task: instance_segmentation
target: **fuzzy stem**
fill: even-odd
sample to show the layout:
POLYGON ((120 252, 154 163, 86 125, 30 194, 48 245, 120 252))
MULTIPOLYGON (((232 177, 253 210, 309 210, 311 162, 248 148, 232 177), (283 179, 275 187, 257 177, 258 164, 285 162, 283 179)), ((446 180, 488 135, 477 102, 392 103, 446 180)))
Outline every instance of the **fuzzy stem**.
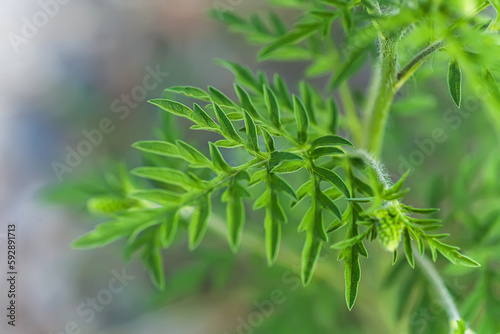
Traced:
POLYGON ((381 70, 380 80, 377 84, 378 88, 378 93, 372 111, 367 115, 368 123, 368 134, 365 146, 369 152, 375 155, 376 157, 380 155, 389 111, 392 103, 395 92, 394 86, 397 79, 397 36, 380 36, 380 48, 381 70))

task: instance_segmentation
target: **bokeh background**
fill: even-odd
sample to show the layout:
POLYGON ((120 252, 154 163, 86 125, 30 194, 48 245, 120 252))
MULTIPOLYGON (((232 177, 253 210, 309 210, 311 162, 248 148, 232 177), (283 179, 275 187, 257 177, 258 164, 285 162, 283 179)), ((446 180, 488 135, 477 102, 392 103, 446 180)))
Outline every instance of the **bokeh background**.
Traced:
MULTIPOLYGON (((2 333, 74 333, 136 333, 307 333, 378 333, 407 333, 407 324, 412 321, 422 328, 445 317, 442 309, 428 307, 428 315, 405 304, 406 299, 412 299, 410 287, 391 281, 384 286, 385 273, 391 264, 391 257, 372 245, 373 257, 386 256, 383 265, 370 267, 364 258, 360 299, 352 313, 346 310, 343 294, 343 269, 340 261, 332 270, 331 285, 316 280, 308 289, 296 288, 296 274, 283 267, 267 268, 263 258, 244 251, 237 255, 230 254, 224 240, 212 235, 197 252, 188 253, 186 241, 179 241, 164 255, 168 289, 161 294, 156 291, 139 261, 124 264, 119 245, 83 252, 70 249, 71 242, 94 226, 96 220, 87 216, 76 186, 98 176, 113 161, 124 160, 133 165, 139 157, 129 146, 139 139, 153 139, 152 129, 158 122, 156 110, 145 100, 162 96, 164 88, 175 85, 215 86, 231 95, 233 78, 231 73, 215 64, 213 58, 222 58, 246 64, 254 70, 262 69, 268 73, 280 72, 291 86, 302 76, 305 65, 300 63, 257 63, 254 58, 257 48, 246 45, 241 37, 227 33, 225 27, 209 18, 207 12, 217 5, 213 0, 123 1, 26 1, 16 2, 1 0, 0 41, 0 246, 4 257, 6 225, 14 222, 18 228, 19 271, 18 324, 15 329, 1 323, 2 333), (64 173, 61 182, 54 171, 53 162, 64 162, 68 147, 75 148, 84 137, 82 132, 95 130, 104 118, 110 119, 114 128, 71 172, 64 173), (122 269, 134 278, 89 320, 76 311, 80 305, 97 296, 122 269), (158 85, 128 106, 128 115, 114 112, 113 104, 141 86, 146 75, 156 69, 164 73, 158 85), (277 292, 282 292, 284 303, 273 309, 257 328, 246 328, 242 323, 277 292), (54 184, 65 188, 64 196, 42 197, 43 190, 54 184), (25 27, 38 16, 42 24, 34 30, 25 27), (31 37, 20 40, 23 29, 28 29, 31 37), (41 11, 53 13, 45 23, 41 11)), ((436 71, 446 71, 438 61, 435 66, 424 69, 418 78, 425 87, 410 105, 396 104, 389 128, 387 164, 392 175, 398 175, 402 164, 412 159, 411 154, 421 149, 417 142, 431 138, 433 129, 443 128, 449 139, 436 145, 432 153, 410 165, 418 168, 413 175, 413 204, 418 205, 442 204, 443 192, 463 197, 471 184, 453 185, 453 177, 472 168, 473 162, 492 158, 484 148, 494 146, 487 118, 475 116, 482 109, 471 89, 470 112, 458 126, 442 117, 452 106, 447 95, 445 81, 426 81, 436 71), (479 134, 477 129, 488 129, 479 134)), ((261 11, 266 1, 243 0, 230 8, 242 13, 261 11)), ((363 91, 369 79, 369 69, 363 69, 351 81, 355 90, 363 91)), ((468 293, 467 283, 456 278, 447 282, 460 300, 468 293)), ((445 232, 464 229, 456 216, 445 232)), ((2 275, 0 290, 3 302, 6 285, 2 275)), ((326 254, 323 260, 336 262, 336 254, 326 254)), ((282 16, 293 20, 298 14, 284 11, 282 16)), ((489 178, 495 181, 494 168, 489 178)))

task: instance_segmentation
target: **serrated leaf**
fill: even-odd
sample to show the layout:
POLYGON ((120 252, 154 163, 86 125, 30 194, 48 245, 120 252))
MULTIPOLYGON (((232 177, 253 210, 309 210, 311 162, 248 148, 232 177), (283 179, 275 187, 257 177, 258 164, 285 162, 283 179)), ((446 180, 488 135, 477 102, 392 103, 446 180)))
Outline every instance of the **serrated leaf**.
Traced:
POLYGON ((177 116, 185 117, 189 119, 193 119, 193 112, 191 109, 184 105, 178 102, 166 99, 153 99, 148 101, 151 104, 155 105, 159 107, 165 111, 169 112, 177 116))
POLYGON ((272 123, 278 130, 281 126, 280 113, 280 108, 276 97, 274 93, 268 86, 264 86, 264 97, 266 104, 270 117, 272 123))
POLYGON ((305 244, 304 245, 302 253, 302 262, 301 278, 303 286, 309 285, 319 258, 322 244, 322 239, 318 238, 311 231, 307 235, 305 244))
POLYGON ((217 129, 220 127, 215 122, 199 105, 195 103, 194 105, 193 112, 193 118, 195 122, 201 126, 203 126, 210 129, 217 129))
POLYGON ((315 159, 319 158, 323 156, 338 155, 342 155, 346 153, 342 150, 338 148, 334 147, 319 147, 315 149, 310 153, 310 154, 313 159, 315 159))
POLYGON ((81 249, 89 249, 102 247, 107 245, 117 240, 122 238, 132 232, 136 225, 127 225, 120 222, 105 222, 97 225, 95 229, 87 233, 76 240, 72 244, 72 248, 81 249))
POLYGON ((268 153, 273 153, 275 150, 275 145, 273 137, 269 133, 267 130, 262 127, 260 127, 260 129, 262 133, 266 144, 266 148, 268 153))
POLYGON ((132 174, 136 176, 170 184, 179 186, 189 191, 192 188, 202 188, 202 184, 188 175, 177 170, 166 167, 140 167, 131 171, 132 174))
POLYGON ((179 212, 180 211, 176 210, 166 215, 161 224, 158 231, 160 243, 161 243, 162 247, 166 248, 170 246, 173 241, 178 228, 179 220, 179 212))
POLYGON ((407 260, 411 267, 414 268, 415 266, 414 256, 411 244, 411 240, 410 235, 408 231, 408 228, 405 228, 403 232, 404 241, 404 245, 405 253, 407 260))
POLYGON ((161 246, 155 237, 155 241, 153 245, 147 245, 144 249, 142 256, 143 261, 147 269, 149 270, 151 278, 156 288, 162 291, 165 289, 165 281, 164 274, 162 257, 161 252, 161 246))
POLYGON ((230 246, 233 252, 237 252, 240 244, 242 231, 243 230, 245 214, 243 201, 241 197, 236 194, 232 188, 228 189, 231 193, 227 206, 226 210, 228 231, 228 238, 230 246))
POLYGON ((212 164, 208 158, 192 146, 181 140, 177 140, 176 143, 179 149, 179 153, 194 166, 204 167, 211 168, 212 164))
POLYGON ((311 149, 314 149, 318 147, 325 146, 349 146, 354 147, 354 146, 351 142, 346 139, 339 136, 333 135, 327 135, 314 140, 311 144, 311 149))
POLYGON ((137 202, 132 199, 119 197, 111 195, 104 195, 102 196, 97 196, 93 197, 87 201, 87 209, 90 213, 97 214, 103 214, 105 215, 129 209, 137 202))
POLYGON ((295 172, 303 168, 304 162, 295 160, 296 161, 286 161, 281 163, 277 166, 272 169, 271 172, 278 174, 282 174, 291 173, 295 172))
POLYGON ((330 87, 333 89, 337 88, 340 84, 344 82, 361 68, 365 62, 364 61, 366 57, 367 53, 367 49, 354 49, 348 56, 346 60, 340 67, 333 77, 330 87))
POLYGON ((206 231, 209 217, 211 213, 211 200, 209 195, 207 195, 200 199, 198 204, 193 213, 189 223, 189 246, 190 250, 194 250, 200 243, 206 231))
POLYGON ((173 192, 161 189, 150 189, 146 190, 137 190, 130 194, 131 197, 140 200, 144 200, 152 202, 164 206, 168 206, 177 205, 181 200, 181 195, 173 192))
POLYGON ((448 73, 448 86, 450 94, 454 103, 460 108, 461 102, 461 88, 462 74, 461 70, 457 61, 451 60, 449 64, 448 73))
POLYGON ((302 157, 294 153, 282 151, 275 151, 271 153, 271 158, 269 162, 269 168, 272 169, 279 164, 284 161, 292 161, 296 160, 301 161, 304 159, 302 157))
POLYGON ((261 117, 252 101, 252 100, 249 94, 240 86, 236 84, 235 85, 235 90, 239 98, 242 109, 246 110, 250 115, 256 119, 261 119, 261 117))
POLYGON ((232 140, 236 142, 243 142, 243 140, 237 133, 233 125, 226 115, 224 111, 219 107, 219 105, 215 103, 214 105, 216 114, 222 134, 227 138, 232 140))
POLYGON ((334 172, 329 170, 322 167, 314 166, 313 171, 320 177, 324 180, 329 182, 343 193, 347 198, 351 197, 350 193, 346 185, 339 175, 334 172))
POLYGON ((304 105, 294 94, 293 98, 293 102, 295 117, 297 123, 297 127, 298 139, 299 143, 303 143, 307 141, 308 135, 308 131, 309 121, 307 113, 304 105))
POLYGON ((209 88, 210 97, 213 103, 218 105, 221 106, 232 107, 236 107, 236 106, 227 96, 217 89, 209 85, 208 90, 209 88))
POLYGON ((274 79, 274 86, 278 99, 282 105, 290 110, 292 110, 292 104, 290 98, 290 94, 287 85, 285 81, 279 74, 275 74, 274 79))
POLYGON ((293 199, 298 200, 297 196, 294 189, 291 186, 288 182, 278 176, 274 174, 271 174, 270 176, 273 187, 273 188, 277 190, 285 193, 289 195, 293 199))
POLYGON ((196 87, 190 86, 176 86, 168 88, 165 91, 171 92, 198 99, 209 102, 210 101, 210 97, 208 93, 201 89, 196 87))
POLYGON ((209 143, 211 156, 213 164, 213 165, 218 172, 231 173, 232 171, 232 167, 227 164, 222 156, 222 154, 214 143, 211 142, 209 143))
POLYGON ((247 137, 248 140, 252 149, 256 152, 260 152, 259 146, 258 144, 257 129, 254 122, 252 118, 246 110, 242 110, 244 111, 245 121, 245 125, 247 137))
POLYGON ((321 28, 321 23, 313 22, 315 23, 304 24, 299 26, 294 30, 287 33, 274 41, 270 44, 265 47, 260 51, 258 57, 260 61, 267 58, 271 55, 277 50, 283 47, 291 44, 300 42, 316 32, 321 28))
POLYGON ((132 147, 137 149, 141 151, 155 154, 159 155, 172 157, 181 158, 179 151, 177 146, 171 143, 164 141, 140 141, 132 144, 132 147))
POLYGON ((323 207, 331 211, 335 216, 339 218, 340 221, 342 221, 342 215, 339 209, 335 203, 327 196, 321 191, 317 191, 316 194, 317 197, 323 207))
POLYGON ((217 62, 231 71, 235 76, 236 80, 247 87, 252 88, 256 92, 260 92, 261 88, 261 84, 255 77, 248 68, 236 63, 225 60, 218 59, 217 62))

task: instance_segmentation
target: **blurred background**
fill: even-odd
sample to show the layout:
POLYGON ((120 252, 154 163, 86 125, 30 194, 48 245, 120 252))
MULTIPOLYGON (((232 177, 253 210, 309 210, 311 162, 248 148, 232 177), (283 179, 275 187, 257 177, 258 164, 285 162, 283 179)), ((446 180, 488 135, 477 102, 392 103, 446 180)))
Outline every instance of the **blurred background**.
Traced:
MULTIPOLYGON (((210 19, 206 13, 218 4, 212 0, 126 1, 93 1, 49 0, 16 2, 1 0, 0 87, 2 92, 0 100, 0 246, 4 252, 7 224, 17 224, 19 281, 18 286, 18 322, 16 328, 8 327, 2 319, 2 333, 122 333, 193 333, 354 333, 408 333, 408 323, 412 322, 424 334, 433 322, 446 321, 443 310, 426 299, 427 312, 415 308, 424 298, 419 294, 412 299, 411 287, 385 280, 392 259, 375 245, 369 247, 374 257, 386 257, 377 268, 362 258, 363 276, 359 299, 353 312, 346 311, 343 293, 343 265, 339 261, 332 270, 331 285, 317 281, 306 289, 297 286, 298 277, 294 270, 279 267, 267 268, 264 258, 244 251, 237 255, 230 254, 224 240, 212 235, 196 252, 188 253, 186 241, 178 241, 165 255, 167 290, 160 294, 152 285, 148 275, 136 259, 127 265, 122 259, 119 245, 83 252, 70 249, 71 242, 94 226, 96 220, 84 214, 84 196, 74 182, 85 188, 85 181, 98 179, 110 162, 120 160, 137 163, 137 154, 129 146, 137 140, 153 138, 152 128, 158 123, 156 110, 145 100, 162 96, 164 88, 175 85, 214 86, 232 96, 233 75, 213 62, 214 57, 234 61, 271 73, 280 72, 292 87, 303 74, 304 65, 300 63, 257 63, 254 58, 258 48, 246 45, 241 37, 227 33, 224 26, 210 19), (98 144, 86 148, 88 155, 73 161, 73 167, 60 167, 86 136, 103 127, 102 137, 93 135, 98 144), (40 193, 53 183, 66 189, 64 195, 41 199, 40 193), (52 205, 48 202, 59 202, 67 205, 52 205)), ((471 184, 453 185, 454 176, 472 170, 475 161, 493 160, 486 148, 494 147, 492 132, 479 133, 476 129, 489 129, 487 118, 474 116, 481 108, 475 96, 469 101, 467 116, 453 112, 454 122, 443 117, 451 107, 444 82, 432 80, 433 71, 445 71, 445 65, 438 62, 420 73, 420 93, 410 105, 396 104, 387 139, 389 154, 386 158, 391 175, 400 175, 401 166, 419 167, 412 178, 421 180, 412 193, 414 205, 446 205, 445 193, 457 194, 462 202, 471 184), (418 144, 429 139, 436 128, 442 128, 449 139, 435 144, 430 155, 418 144)), ((228 8, 243 13, 262 10, 267 1, 235 1, 228 8)), ((466 281, 454 278, 448 283, 459 300, 470 292, 466 281)), ((362 69, 351 82, 361 93, 368 81, 369 69, 362 69)), ((464 226, 450 224, 445 232, 460 231, 464 226)), ((2 304, 7 285, 2 277, 0 286, 2 304)), ((336 262, 336 254, 325 253, 323 260, 336 262)), ((297 13, 282 12, 285 18, 295 19, 297 13)), ((489 178, 493 181, 497 175, 491 167, 489 178)), ((490 190, 497 196, 499 187, 490 190)))

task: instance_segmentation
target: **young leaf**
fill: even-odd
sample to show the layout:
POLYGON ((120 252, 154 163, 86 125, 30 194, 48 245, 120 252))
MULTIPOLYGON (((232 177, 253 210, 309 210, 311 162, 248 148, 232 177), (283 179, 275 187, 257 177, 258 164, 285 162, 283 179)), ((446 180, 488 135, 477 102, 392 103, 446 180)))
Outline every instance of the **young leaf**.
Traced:
POLYGON ((122 238, 132 231, 135 227, 135 225, 125 225, 120 222, 108 222, 97 225, 95 229, 79 238, 72 243, 72 247, 78 249, 86 249, 97 248, 105 246, 117 240, 122 238))
POLYGON ((171 143, 164 141, 140 141, 132 144, 132 147, 142 151, 159 155, 174 157, 178 158, 181 157, 177 146, 171 143))
POLYGON ((217 59, 216 61, 223 66, 230 70, 235 76, 238 82, 239 82, 245 86, 251 88, 256 92, 260 92, 261 88, 261 84, 255 77, 248 68, 236 63, 225 60, 217 59))
POLYGON ((207 93, 203 90, 199 88, 190 86, 176 86, 168 88, 164 91, 171 92, 198 99, 209 102, 210 101, 210 97, 208 93, 207 93))
POLYGON ((227 138, 232 140, 236 142, 242 143, 243 139, 238 135, 233 125, 224 112, 219 106, 218 104, 214 103, 216 115, 219 122, 219 124, 222 134, 227 138))
POLYGON ((293 96, 294 106, 295 118, 297 123, 298 139, 299 143, 303 143, 307 141, 309 121, 307 113, 303 104, 295 95, 293 96))
POLYGON ((414 260, 414 256, 412 248, 410 235, 408 231, 408 228, 405 228, 403 232, 404 240, 404 244, 405 254, 408 262, 413 269, 415 265, 414 260))
POLYGON ((314 166, 313 169, 316 174, 324 180, 329 182, 343 193, 347 198, 351 197, 350 193, 346 185, 339 175, 334 172, 329 170, 322 167, 314 166))
POLYGON ((165 281, 164 274, 162 257, 161 252, 161 246, 158 237, 155 237, 153 245, 147 245, 144 249, 142 256, 143 261, 146 267, 149 271, 153 282, 157 289, 161 291, 165 290, 165 281))
POLYGON ((193 112, 193 118, 194 120, 198 125, 207 127, 213 129, 217 129, 220 127, 215 122, 199 105, 195 103, 194 105, 193 112))
POLYGON ((457 61, 451 60, 449 64, 448 73, 448 85, 450 94, 454 103, 460 108, 461 102, 461 88, 462 74, 461 70, 457 61))
POLYGON ((232 167, 227 164, 222 156, 222 155, 217 147, 214 143, 210 142, 209 144, 210 148, 210 151, 214 167, 219 171, 226 173, 231 173, 232 171, 232 167))
POLYGON ((268 110, 270 115, 271 121, 275 128, 279 129, 281 127, 280 112, 280 108, 276 97, 272 90, 267 86, 264 86, 264 97, 266 104, 268 110))
POLYGON ((332 135, 327 135, 314 140, 311 144, 311 149, 313 149, 322 146, 349 146, 354 147, 354 146, 351 142, 344 138, 338 136, 332 135))
POLYGON ((190 250, 194 250, 200 243, 206 231, 209 217, 211 213, 211 203, 210 194, 206 194, 203 198, 200 199, 198 205, 192 215, 189 225, 189 246, 190 250))
POLYGON ((273 137, 269 133, 267 130, 262 127, 259 127, 262 133, 266 144, 266 148, 268 153, 273 153, 275 150, 275 145, 273 137))
POLYGON ((245 126, 246 130, 247 138, 250 144, 250 147, 256 152, 260 152, 259 146, 258 144, 257 129, 254 122, 252 118, 246 110, 242 110, 244 111, 245 121, 245 126))
POLYGON ((244 225, 245 213, 243 201, 241 195, 237 193, 237 187, 230 187, 226 190, 227 192, 227 196, 225 196, 228 202, 226 210, 228 231, 228 240, 232 251, 236 253, 238 251, 241 239, 242 230, 244 225))
POLYGON ((242 109, 246 110, 250 115, 256 119, 261 119, 261 117, 253 103, 251 98, 249 94, 240 86, 236 84, 235 85, 235 90, 239 98, 242 109))
POLYGON ((150 103, 159 107, 165 111, 169 112, 177 116, 185 117, 189 119, 192 119, 193 115, 191 114, 193 113, 191 109, 180 103, 171 100, 165 99, 154 99, 147 101, 150 103))
POLYGON ((187 190, 191 190, 191 188, 202 188, 202 183, 186 174, 183 173, 177 170, 166 167, 139 167, 131 171, 132 174, 136 176, 153 180, 179 186, 187 190))
POLYGON ((222 92, 211 86, 209 86, 209 91, 212 102, 221 106, 231 107, 235 107, 235 104, 225 95, 222 92))

